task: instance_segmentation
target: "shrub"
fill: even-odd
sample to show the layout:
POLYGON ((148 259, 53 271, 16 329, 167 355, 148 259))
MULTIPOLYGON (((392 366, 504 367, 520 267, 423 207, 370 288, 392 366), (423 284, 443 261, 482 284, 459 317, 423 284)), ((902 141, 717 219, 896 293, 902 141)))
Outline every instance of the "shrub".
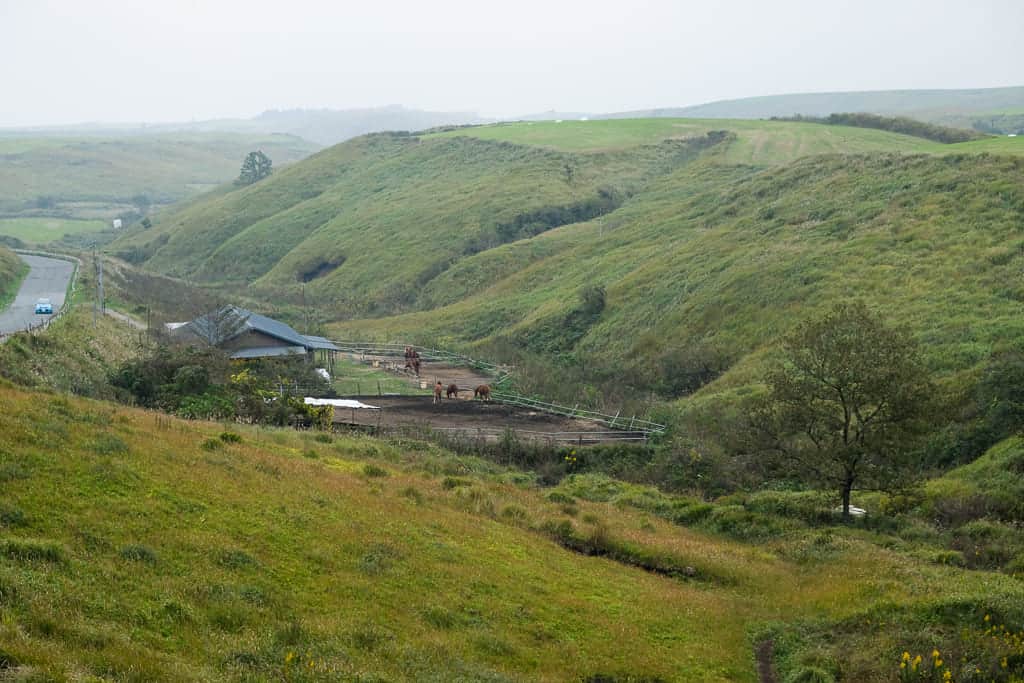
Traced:
POLYGON ((238 434, 234 432, 226 431, 219 435, 220 440, 226 443, 239 443, 242 441, 242 437, 238 434))
POLYGON ((0 509, 0 526, 15 527, 23 527, 28 525, 28 520, 23 511, 17 508, 2 506, 0 509))
POLYGON ((523 524, 527 519, 527 514, 526 510, 519 506, 515 505, 508 505, 501 511, 501 517, 515 524, 523 524))
POLYGON ((422 504, 424 501, 424 496, 418 489, 412 486, 407 486, 400 492, 402 496, 407 498, 418 504, 422 504))
POLYGON ((257 566, 257 562, 252 556, 245 552, 240 550, 225 550, 220 553, 217 559, 218 565, 231 569, 243 569, 257 566))
POLYGON ((394 563, 402 557, 399 551, 393 547, 386 544, 373 544, 361 559, 359 565, 359 569, 366 574, 373 576, 379 575, 384 573, 393 567, 394 563))
POLYGON ((102 434, 89 444, 90 449, 96 453, 102 455, 108 455, 119 454, 128 452, 129 448, 127 444, 118 436, 110 434, 102 434))
POLYGON ((16 561, 41 561, 57 563, 64 561, 64 551, 60 545, 52 541, 23 538, 13 539, 0 540, 0 555, 16 561))
POLYGON ((367 652, 371 652, 377 649, 392 637, 390 633, 371 624, 368 624, 356 629, 350 635, 351 644, 356 648, 367 652))
POLYGON ((363 474, 368 477, 374 478, 381 477, 385 477, 389 476, 388 470, 371 463, 366 463, 363 468, 363 474))
POLYGON ((457 625, 457 619, 450 611, 442 607, 428 607, 423 613, 423 619, 428 623, 436 628, 445 630, 453 628, 457 625))
POLYGON ((157 563, 157 554, 151 549, 144 545, 133 544, 121 548, 119 554, 123 559, 151 564, 157 563))
POLYGON ((451 490, 460 487, 467 487, 471 485, 471 481, 464 479, 450 476, 446 476, 442 481, 442 488, 446 490, 451 490))
POLYGON ((224 442, 220 440, 213 438, 208 438, 201 443, 201 448, 208 451, 215 451, 223 448, 224 442))
POLYGON ((785 683, 834 683, 835 680, 831 673, 823 669, 816 667, 803 667, 786 676, 785 683))

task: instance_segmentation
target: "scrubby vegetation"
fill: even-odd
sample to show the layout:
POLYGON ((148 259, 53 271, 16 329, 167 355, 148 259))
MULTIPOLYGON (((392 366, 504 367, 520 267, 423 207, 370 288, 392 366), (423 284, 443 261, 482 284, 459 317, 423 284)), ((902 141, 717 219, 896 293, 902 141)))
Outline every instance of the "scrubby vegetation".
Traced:
POLYGON ((959 143, 983 139, 985 134, 972 130, 947 127, 905 117, 888 117, 867 113, 834 113, 824 117, 816 117, 796 116, 785 120, 800 121, 830 125, 837 125, 876 129, 913 136, 945 144, 959 143))

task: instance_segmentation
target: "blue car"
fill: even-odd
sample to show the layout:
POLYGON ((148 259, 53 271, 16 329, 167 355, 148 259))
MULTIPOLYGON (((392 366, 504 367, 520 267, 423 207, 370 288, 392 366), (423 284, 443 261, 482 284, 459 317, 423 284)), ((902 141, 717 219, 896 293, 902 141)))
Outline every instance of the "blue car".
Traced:
POLYGON ((44 314, 53 315, 53 307, 49 298, 43 298, 38 300, 35 306, 35 314, 44 314))

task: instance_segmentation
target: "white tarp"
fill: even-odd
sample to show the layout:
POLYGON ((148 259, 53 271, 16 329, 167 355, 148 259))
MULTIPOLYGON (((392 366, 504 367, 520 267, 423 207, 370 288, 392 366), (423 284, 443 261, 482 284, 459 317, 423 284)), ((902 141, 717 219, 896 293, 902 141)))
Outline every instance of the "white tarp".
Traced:
POLYGON ((337 408, 356 409, 364 409, 379 410, 380 408, 375 406, 369 405, 353 399, 326 399, 307 397, 303 400, 306 405, 323 406, 332 406, 337 408))

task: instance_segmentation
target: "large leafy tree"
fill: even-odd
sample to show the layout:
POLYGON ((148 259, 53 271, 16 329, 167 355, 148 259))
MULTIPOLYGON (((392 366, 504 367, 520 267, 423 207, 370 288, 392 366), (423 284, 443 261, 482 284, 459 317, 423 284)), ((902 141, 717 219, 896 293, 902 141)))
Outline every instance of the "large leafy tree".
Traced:
POLYGON ((238 180, 239 184, 249 185, 269 176, 272 171, 272 161, 263 151, 259 150, 248 154, 243 161, 240 173, 238 180))
POLYGON ((904 331, 888 325, 862 303, 843 303, 835 307, 823 317, 804 322, 783 340, 783 353, 766 374, 767 394, 753 412, 752 426, 758 448, 776 456, 776 463, 807 483, 836 487, 841 495, 844 518, 849 516, 851 492, 856 488, 891 488, 911 464, 908 457, 927 429, 934 414, 935 390, 914 340, 904 331))

